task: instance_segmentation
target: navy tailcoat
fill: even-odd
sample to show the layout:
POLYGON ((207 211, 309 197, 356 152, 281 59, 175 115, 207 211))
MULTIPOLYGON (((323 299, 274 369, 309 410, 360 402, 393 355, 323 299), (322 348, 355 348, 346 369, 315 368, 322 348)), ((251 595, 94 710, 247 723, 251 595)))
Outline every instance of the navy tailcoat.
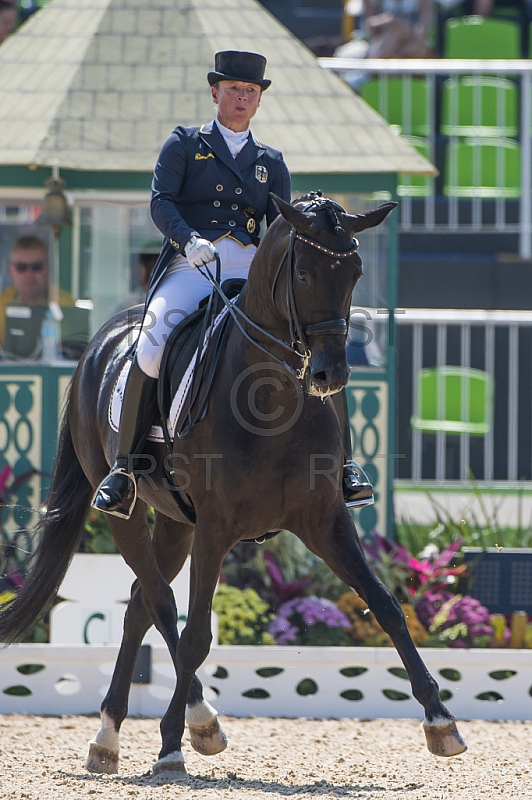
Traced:
POLYGON ((233 158, 217 125, 213 122, 212 129, 178 126, 163 145, 154 172, 152 187, 151 214, 154 222, 165 237, 161 253, 152 273, 148 294, 149 301, 157 284, 177 253, 184 253, 184 247, 192 235, 196 234, 213 242, 228 235, 245 245, 259 243, 259 228, 264 217, 268 226, 279 213, 269 195, 271 191, 289 203, 291 198, 290 176, 281 152, 257 142, 251 134, 241 152, 233 158))

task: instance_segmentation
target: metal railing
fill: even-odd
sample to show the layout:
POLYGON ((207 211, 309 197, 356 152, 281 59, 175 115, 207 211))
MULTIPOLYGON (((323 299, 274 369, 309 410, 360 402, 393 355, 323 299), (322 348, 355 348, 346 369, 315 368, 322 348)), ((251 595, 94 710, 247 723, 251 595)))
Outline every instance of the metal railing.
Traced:
MULTIPOLYGON (((459 134, 444 135, 441 126, 441 89, 444 79, 457 80, 462 76, 495 76, 511 80, 517 86, 519 102, 518 138, 514 140, 519 152, 521 184, 512 193, 492 190, 488 198, 481 188, 475 193, 475 186, 471 187, 466 199, 458 192, 442 191, 439 182, 432 178, 427 179, 427 190, 422 197, 409 196, 407 185, 401 201, 401 227, 403 231, 422 232, 457 231, 465 233, 477 233, 485 230, 519 234, 519 254, 524 258, 532 257, 532 139, 532 119, 531 114, 532 92, 532 62, 525 60, 473 60, 435 59, 425 60, 322 58, 318 61, 323 68, 333 70, 352 81, 352 76, 359 76, 362 92, 365 76, 377 76, 381 79, 392 76, 406 76, 403 89, 405 116, 400 132, 407 137, 412 133, 408 123, 408 114, 412 107, 412 82, 424 78, 427 87, 425 151, 428 159, 442 168, 441 150, 465 139, 459 134)), ((498 159, 496 170, 503 185, 506 161, 498 159)), ((482 131, 473 130, 477 138, 468 138, 469 142, 480 142, 482 131)), ((504 92, 500 92, 495 102, 504 103, 504 92)), ((502 119, 505 111, 497 109, 496 118, 502 119)))
POLYGON ((396 316, 398 325, 397 420, 397 478, 418 481, 431 480, 441 483, 451 480, 467 481, 472 473, 476 480, 486 483, 532 481, 532 311, 505 311, 426 309, 406 309, 396 316), (482 436, 472 436, 467 433, 448 434, 441 430, 428 434, 412 425, 412 417, 417 406, 418 374, 421 369, 453 365, 486 371, 495 385, 488 433, 482 436))

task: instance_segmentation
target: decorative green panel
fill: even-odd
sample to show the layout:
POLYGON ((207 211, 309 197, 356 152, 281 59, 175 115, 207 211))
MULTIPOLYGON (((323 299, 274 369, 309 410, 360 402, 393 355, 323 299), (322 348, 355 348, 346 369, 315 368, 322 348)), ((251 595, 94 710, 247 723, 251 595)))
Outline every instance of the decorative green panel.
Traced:
POLYGON ((393 466, 389 462, 389 420, 388 415, 389 389, 387 380, 369 380, 358 378, 354 372, 351 377, 347 390, 351 427, 354 458, 367 473, 374 487, 375 504, 354 512, 360 536, 370 535, 374 530, 386 536, 388 525, 388 512, 391 499, 389 472, 393 466))
POLYGON ((9 466, 13 472, 0 493, 0 498, 5 503, 1 508, 0 535, 3 549, 13 547, 8 566, 15 567, 21 565, 34 548, 35 540, 31 530, 39 520, 41 506, 47 495, 55 456, 60 415, 60 410, 74 366, 69 361, 63 366, 3 364, 0 368, 0 472, 9 466), (23 477, 34 470, 36 474, 27 479, 23 477))
POLYGON ((2 506, 1 529, 3 555, 10 555, 9 566, 14 568, 21 565, 32 550, 32 541, 28 531, 38 522, 41 497, 41 465, 42 453, 40 432, 42 428, 42 377, 37 375, 20 375, 3 373, 0 382, 0 470, 11 467, 12 473, 3 488, 2 497, 5 502, 2 506), (30 477, 33 470, 38 472, 30 477))

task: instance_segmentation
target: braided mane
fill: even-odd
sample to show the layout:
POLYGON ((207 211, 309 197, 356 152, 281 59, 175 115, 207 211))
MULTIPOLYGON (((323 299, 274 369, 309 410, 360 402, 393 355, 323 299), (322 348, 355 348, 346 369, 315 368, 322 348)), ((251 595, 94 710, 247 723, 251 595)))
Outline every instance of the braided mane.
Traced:
POLYGON ((333 228, 334 232, 338 234, 344 232, 344 230, 339 220, 338 213, 345 213, 345 211, 341 206, 330 199, 323 197, 321 190, 312 191, 293 201, 293 205, 297 206, 302 203, 304 204, 301 210, 305 212, 309 212, 324 211, 328 220, 333 228))

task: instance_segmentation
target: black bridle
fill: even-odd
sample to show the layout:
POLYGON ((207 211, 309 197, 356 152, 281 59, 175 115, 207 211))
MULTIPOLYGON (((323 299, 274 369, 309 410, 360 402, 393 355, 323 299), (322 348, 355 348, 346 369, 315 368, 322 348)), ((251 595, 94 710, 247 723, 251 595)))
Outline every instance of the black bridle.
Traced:
POLYGON ((311 351, 307 337, 321 335, 347 335, 347 322, 345 318, 332 319, 304 326, 301 324, 294 294, 294 273, 295 269, 294 248, 296 239, 325 253, 335 259, 344 258, 352 255, 358 251, 358 241, 354 240, 354 246, 347 251, 337 252, 329 249, 311 239, 300 234, 292 227, 286 252, 278 267, 272 284, 271 295, 273 302, 278 278, 285 263, 288 263, 288 273, 286 283, 286 302, 288 310, 288 318, 291 348, 304 362, 302 378, 305 373, 311 357, 311 351))
MULTIPOLYGON (((294 277, 295 267, 294 250, 296 240, 315 248, 334 259, 344 259, 357 253, 359 242, 353 237, 353 245, 349 250, 336 252, 301 234, 292 226, 286 251, 281 260, 275 274, 271 290, 271 297, 273 302, 277 284, 284 266, 287 265, 286 295, 290 342, 277 338, 251 320, 241 309, 227 298, 218 281, 212 274, 206 265, 200 270, 210 282, 245 338, 256 347, 282 365, 300 380, 304 379, 312 355, 307 336, 347 335, 347 322, 345 318, 332 319, 305 326, 301 324, 294 294, 294 277), (301 359, 303 363, 299 369, 295 369, 283 359, 279 358, 249 335, 242 325, 242 320, 280 347, 301 359)), ((335 231, 342 231, 336 211, 344 211, 337 204, 325 198, 317 197, 302 209, 303 211, 326 210, 335 224, 335 231)), ((217 279, 220 274, 220 260, 216 255, 217 279)))

